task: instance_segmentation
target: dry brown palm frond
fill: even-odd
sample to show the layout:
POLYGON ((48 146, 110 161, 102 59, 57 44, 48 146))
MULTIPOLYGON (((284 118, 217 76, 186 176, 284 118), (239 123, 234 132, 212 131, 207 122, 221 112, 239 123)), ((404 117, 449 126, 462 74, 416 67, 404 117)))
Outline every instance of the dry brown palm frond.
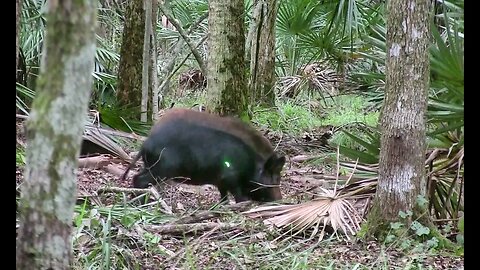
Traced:
MULTIPOLYGON (((242 213, 253 218, 265 218, 264 223, 274 227, 287 230, 278 238, 288 235, 292 237, 302 233, 306 234, 310 231, 310 239, 319 234, 319 240, 323 239, 327 227, 333 231, 333 235, 338 236, 338 231, 342 232, 349 240, 351 235, 355 235, 360 228, 362 218, 350 201, 363 197, 367 194, 373 195, 375 189, 372 188, 374 181, 366 179, 370 181, 357 181, 352 184, 337 188, 338 184, 336 183, 333 190, 322 188, 320 193, 316 199, 299 204, 291 205, 261 206, 242 213)), ((346 182, 350 182, 354 172, 346 182)), ((339 154, 337 149, 337 160, 339 154)), ((337 174, 337 182, 338 182, 338 172, 337 174)), ((337 162, 337 168, 339 167, 337 162)))
POLYGON ((82 136, 84 140, 88 141, 97 146, 105 150, 110 154, 117 156, 126 161, 131 161, 130 157, 123 149, 114 139, 115 137, 120 136, 118 137, 134 138, 131 134, 107 128, 102 127, 100 120, 100 113, 94 110, 90 110, 88 114, 88 118, 84 128, 84 132, 82 136))
POLYGON ((280 88, 280 96, 286 96, 292 98, 298 95, 302 88, 307 85, 307 81, 301 76, 295 75, 293 76, 286 76, 279 78, 278 84, 280 88))
POLYGON ((130 161, 131 159, 129 155, 123 150, 123 148, 114 141, 106 134, 103 133, 101 128, 98 128, 94 126, 86 124, 83 136, 83 140, 87 140, 109 151, 113 155, 115 155, 126 161, 130 161))
POLYGON ((445 148, 435 149, 429 154, 426 164, 430 169, 427 173, 428 181, 428 187, 430 208, 438 219, 457 218, 459 211, 463 210, 464 160, 464 145, 452 151, 453 146, 449 149, 445 148))
POLYGON ((343 167, 351 169, 356 168, 356 173, 360 173, 364 172, 366 173, 368 172, 373 173, 377 173, 378 171, 378 163, 376 164, 358 164, 350 162, 340 162, 340 165, 343 167))
MULTIPOLYGON (((438 219, 449 219, 458 217, 458 212, 463 211, 464 201, 463 187, 464 183, 464 146, 457 141, 452 141, 450 147, 439 147, 428 149, 425 162, 426 167, 427 187, 427 191, 429 203, 429 207, 433 215, 438 219)), ((370 191, 374 191, 376 187, 378 179, 378 164, 358 164, 351 162, 340 162, 341 167, 349 171, 355 171, 355 177, 343 187, 351 193, 356 192, 363 194, 370 191)))
POLYGON ((315 63, 311 63, 300 69, 298 73, 290 76, 279 77, 278 84, 280 96, 286 96, 292 98, 296 97, 301 91, 306 90, 310 92, 315 91, 319 93, 323 96, 334 96, 338 94, 338 89, 344 80, 335 70, 326 63, 317 62, 315 63))
MULTIPOLYGON (((459 167, 460 169, 463 164, 464 156, 464 147, 461 147, 455 155, 456 156, 450 157, 448 155, 443 159, 439 159, 440 162, 436 163, 440 165, 430 172, 430 174, 443 174, 451 170, 458 171, 459 167)), ((450 149, 448 153, 449 155, 450 153, 450 149)))
POLYGON ((344 196, 351 196, 349 197, 355 196, 356 199, 370 197, 374 195, 376 191, 377 183, 378 179, 377 177, 373 177, 373 178, 358 180, 345 186, 340 188, 338 192, 339 193, 339 197, 344 196))
POLYGON ((349 200, 348 196, 339 197, 334 195, 333 191, 324 189, 322 197, 301 204, 295 205, 264 206, 244 212, 248 216, 254 218, 260 217, 265 218, 264 223, 278 228, 288 229, 282 236, 289 234, 293 236, 304 233, 311 229, 310 238, 315 237, 318 232, 321 232, 320 236, 320 240, 323 238, 326 227, 329 226, 335 234, 339 229, 349 239, 349 235, 354 235, 360 228, 360 223, 362 219, 349 200))

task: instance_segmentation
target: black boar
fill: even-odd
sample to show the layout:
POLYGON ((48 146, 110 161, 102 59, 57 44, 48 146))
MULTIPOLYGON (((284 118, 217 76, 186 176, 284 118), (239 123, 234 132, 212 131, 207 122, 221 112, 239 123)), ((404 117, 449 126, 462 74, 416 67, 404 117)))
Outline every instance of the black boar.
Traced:
POLYGON ((236 118, 222 117, 204 112, 175 108, 166 112, 154 126, 139 152, 125 172, 122 178, 123 180, 135 163, 141 157, 144 163, 143 169, 133 177, 133 186, 139 188, 147 187, 150 183, 154 184, 158 181, 170 179, 188 184, 198 185, 211 184, 217 187, 221 195, 221 201, 226 201, 228 192, 234 196, 236 203, 247 200, 264 201, 274 201, 282 198, 279 186, 280 182, 280 174, 285 162, 285 157, 276 154, 268 140, 252 127, 236 118))

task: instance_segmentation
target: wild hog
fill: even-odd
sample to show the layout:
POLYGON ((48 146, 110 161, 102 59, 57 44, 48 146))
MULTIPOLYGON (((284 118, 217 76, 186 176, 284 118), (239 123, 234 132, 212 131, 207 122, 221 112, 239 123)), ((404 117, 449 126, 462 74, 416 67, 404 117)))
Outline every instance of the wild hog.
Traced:
POLYGON ((251 126, 235 118, 218 116, 204 112, 176 108, 167 111, 153 127, 147 139, 143 144, 138 154, 122 176, 123 180, 128 172, 141 157, 144 163, 143 169, 133 177, 133 186, 137 188, 143 188, 161 181, 171 179, 178 182, 195 185, 213 184, 217 187, 221 195, 221 201, 225 201, 229 191, 234 197, 236 202, 251 200, 264 202, 278 200, 282 198, 279 186, 280 182, 280 174, 285 162, 285 157, 274 152, 270 142, 251 126))

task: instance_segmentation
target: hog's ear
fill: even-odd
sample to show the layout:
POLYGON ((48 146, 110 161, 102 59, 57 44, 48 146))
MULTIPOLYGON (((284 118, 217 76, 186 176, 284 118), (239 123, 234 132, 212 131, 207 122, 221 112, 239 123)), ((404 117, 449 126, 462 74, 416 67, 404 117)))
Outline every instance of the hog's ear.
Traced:
POLYGON ((266 171, 274 172, 278 172, 281 171, 286 161, 286 160, 285 156, 278 156, 274 152, 266 162, 264 167, 266 171))

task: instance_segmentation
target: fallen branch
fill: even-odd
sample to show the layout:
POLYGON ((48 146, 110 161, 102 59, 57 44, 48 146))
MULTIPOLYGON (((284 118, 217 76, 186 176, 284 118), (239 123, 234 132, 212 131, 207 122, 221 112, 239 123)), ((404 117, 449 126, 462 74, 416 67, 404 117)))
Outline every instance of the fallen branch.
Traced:
POLYGON ((201 212, 194 213, 188 216, 179 219, 174 223, 180 224, 184 224, 200 222, 201 221, 216 217, 220 215, 221 214, 217 212, 207 211, 199 211, 201 212))
MULTIPOLYGON (((134 228, 137 233, 140 237, 139 242, 140 242, 145 245, 144 236, 146 232, 137 222, 135 225, 134 223, 134 228)), ((155 247, 161 250, 163 252, 167 254, 171 257, 172 257, 176 256, 174 252, 166 248, 162 245, 159 244, 155 247)))
POLYGON ((81 158, 78 160, 78 167, 80 168, 84 168, 101 169, 109 164, 110 164, 110 160, 105 156, 101 156, 95 156, 91 157, 81 158))
POLYGON ((105 171, 118 177, 121 177, 123 174, 123 169, 121 169, 116 165, 110 163, 112 163, 112 159, 108 157, 104 156, 92 156, 94 157, 90 157, 80 158, 78 161, 78 166, 79 168, 83 168, 100 169, 105 171))
POLYGON ((225 210, 236 211, 243 212, 248 208, 254 203, 251 201, 245 201, 243 202, 242 202, 230 205, 225 205, 220 207, 220 209, 210 210, 199 211, 191 214, 191 215, 181 218, 174 222, 177 224, 182 224, 195 223, 220 216, 225 210))
POLYGON ((243 202, 237 203, 230 205, 225 205, 221 207, 226 210, 237 211, 243 211, 245 210, 253 204, 255 203, 252 201, 245 201, 243 202))
POLYGON ((16 118, 22 119, 26 120, 24 119, 28 119, 28 115, 16 114, 16 118))
POLYGON ((171 207, 166 204, 166 203, 161 197, 157 190, 153 187, 151 187, 147 189, 131 188, 111 187, 103 187, 105 188, 100 188, 96 191, 99 196, 101 194, 110 192, 115 193, 131 193, 138 197, 136 197, 128 202, 129 203, 130 203, 134 201, 138 201, 141 197, 143 197, 148 194, 151 194, 152 196, 156 201, 151 204, 157 203, 161 203, 160 204, 163 208, 164 209, 160 209, 163 213, 168 214, 173 214, 171 207))
MULTIPOLYGON (((166 78, 165 77, 162 83, 158 88, 159 90, 157 91, 162 92, 163 90, 163 89, 170 80, 183 65, 192 53, 190 52, 191 53, 187 54, 177 67, 172 71, 170 72, 166 78)), ((197 44, 196 46, 198 47, 200 45, 207 39, 207 35, 205 35, 197 44)))
POLYGON ((299 163, 303 162, 308 161, 322 157, 324 155, 316 155, 312 156, 304 155, 298 155, 291 158, 291 161, 295 162, 299 162, 299 163))
MULTIPOLYGON (((162 70, 161 70, 163 74, 171 72, 173 70, 175 63, 175 61, 180 54, 182 48, 184 43, 184 39, 179 39, 173 50, 172 57, 162 70)), ((198 19, 189 29, 186 34, 186 35, 190 35, 198 26, 202 21, 208 17, 208 12, 207 12, 198 19)), ((197 46, 198 48, 198 43, 197 46)))
POLYGON ((221 223, 212 222, 208 223, 203 223, 183 224, 179 224, 157 225, 144 225, 144 229, 149 231, 153 233, 164 234, 183 234, 192 233, 196 234, 199 231, 211 230, 216 229, 224 229, 228 230, 236 227, 239 224, 227 223, 221 223))
POLYGON ((135 195, 139 195, 150 192, 150 190, 148 189, 130 188, 112 187, 102 187, 97 190, 97 194, 108 193, 108 192, 115 193, 131 193, 135 195))

